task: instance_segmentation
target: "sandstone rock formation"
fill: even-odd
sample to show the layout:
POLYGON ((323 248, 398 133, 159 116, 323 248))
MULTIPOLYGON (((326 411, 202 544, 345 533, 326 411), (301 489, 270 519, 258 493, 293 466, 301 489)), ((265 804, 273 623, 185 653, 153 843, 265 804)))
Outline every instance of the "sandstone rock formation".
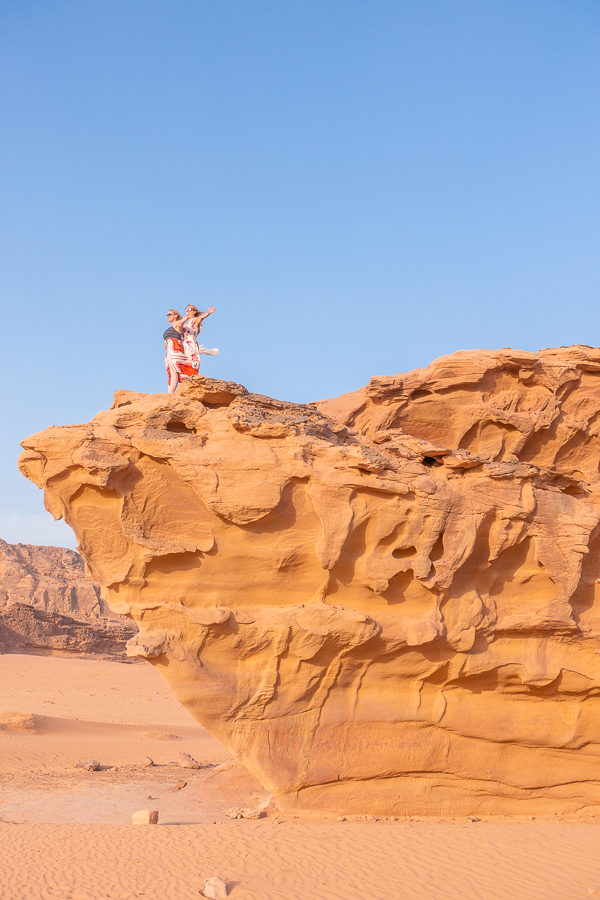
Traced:
POLYGON ((116 392, 114 405, 85 425, 50 428, 25 440, 19 468, 44 490, 47 508, 74 528, 84 559, 112 609, 130 617, 141 627, 128 652, 152 661, 181 701, 277 798, 282 807, 357 813, 538 813, 600 810, 600 439, 600 351, 574 346, 533 354, 512 351, 457 353, 409 375, 375 379, 361 392, 303 407, 251 394, 240 386, 194 376, 174 395, 116 392))

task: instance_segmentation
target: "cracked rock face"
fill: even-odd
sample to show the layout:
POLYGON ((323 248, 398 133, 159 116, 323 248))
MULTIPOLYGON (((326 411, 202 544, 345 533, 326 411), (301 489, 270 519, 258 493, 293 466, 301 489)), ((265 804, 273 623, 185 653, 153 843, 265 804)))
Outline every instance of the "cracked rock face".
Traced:
POLYGON ((512 351, 458 353, 408 375, 375 379, 362 391, 306 407, 251 394, 242 386, 195 376, 174 395, 116 392, 114 405, 85 425, 50 428, 25 440, 20 470, 45 491, 46 507, 74 528, 83 558, 113 611, 127 615, 140 626, 127 652, 147 659, 160 671, 179 700, 288 808, 383 814, 557 813, 600 810, 600 442, 600 351, 576 346, 532 354, 512 351))

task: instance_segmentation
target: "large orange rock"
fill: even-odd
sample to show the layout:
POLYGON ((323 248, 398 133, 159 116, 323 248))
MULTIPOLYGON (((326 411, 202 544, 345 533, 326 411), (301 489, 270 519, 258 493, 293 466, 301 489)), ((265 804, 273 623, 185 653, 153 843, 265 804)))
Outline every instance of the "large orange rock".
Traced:
POLYGON ((178 698, 288 808, 391 814, 600 811, 600 529, 600 351, 575 346, 533 354, 512 351, 457 353, 409 375, 375 379, 364 390, 316 405, 299 406, 248 393, 239 385, 194 376, 174 395, 116 392, 114 405, 86 425, 51 428, 24 441, 20 469, 45 491, 47 508, 74 528, 83 558, 111 608, 134 619, 140 628, 128 652, 151 660, 178 698))

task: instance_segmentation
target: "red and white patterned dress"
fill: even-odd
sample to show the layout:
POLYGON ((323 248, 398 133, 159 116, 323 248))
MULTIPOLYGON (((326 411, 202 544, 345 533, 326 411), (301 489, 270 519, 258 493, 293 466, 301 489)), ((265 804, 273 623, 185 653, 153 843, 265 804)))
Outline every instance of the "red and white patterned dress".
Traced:
POLYGON ((189 363, 198 373, 200 365, 198 344, 196 338, 202 329, 201 325, 198 326, 189 321, 183 323, 183 349, 189 363))
POLYGON ((189 377, 198 373, 198 367, 194 368, 190 363, 184 351, 181 336, 175 329, 171 327, 164 332, 166 354, 165 360, 168 376, 168 382, 169 388, 173 383, 177 384, 189 377))

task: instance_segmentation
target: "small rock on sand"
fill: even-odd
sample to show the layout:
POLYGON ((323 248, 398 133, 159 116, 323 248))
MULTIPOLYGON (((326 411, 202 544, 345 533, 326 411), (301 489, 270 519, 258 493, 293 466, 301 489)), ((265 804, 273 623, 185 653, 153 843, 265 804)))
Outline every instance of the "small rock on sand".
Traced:
POLYGON ((189 754, 183 752, 179 752, 177 763, 179 767, 191 769, 199 769, 200 767, 199 763, 194 760, 189 754))
POLYGON ((232 819, 242 819, 242 813, 241 809, 234 807, 226 811, 225 815, 232 819))
POLYGON ((210 900, 220 900, 227 897, 227 887, 225 882, 218 877, 211 877, 204 880, 204 896, 210 900))
POLYGON ((141 739, 154 740, 179 740, 179 736, 175 734, 164 732, 147 732, 140 735, 141 739))
POLYGON ((151 824, 155 825, 158 824, 158 816, 159 814, 157 810, 142 810, 133 814, 131 818, 132 820, 132 824, 146 825, 151 824))
POLYGON ((91 759, 77 764, 76 763, 76 767, 84 769, 88 771, 97 771, 100 767, 100 762, 96 760, 91 759))
POLYGON ((154 765, 154 762, 150 757, 146 756, 141 760, 140 765, 140 766, 145 767, 149 767, 154 765))
POLYGON ((233 819, 238 819, 242 818, 247 819, 260 819, 260 811, 252 808, 241 808, 233 807, 225 813, 226 816, 233 819))

